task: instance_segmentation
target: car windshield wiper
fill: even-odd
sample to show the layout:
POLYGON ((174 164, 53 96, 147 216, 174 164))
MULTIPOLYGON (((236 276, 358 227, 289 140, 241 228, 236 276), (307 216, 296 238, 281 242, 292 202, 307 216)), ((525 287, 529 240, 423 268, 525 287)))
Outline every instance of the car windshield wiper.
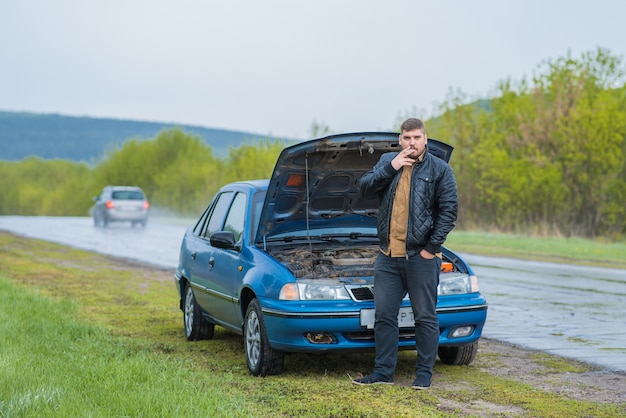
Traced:
POLYGON ((349 232, 351 233, 329 234, 322 234, 320 239, 328 240, 332 240, 338 238, 348 238, 354 240, 362 238, 366 238, 369 239, 374 238, 378 238, 377 234, 366 234, 358 232, 349 232))
POLYGON ((375 234, 366 234, 358 232, 349 232, 347 233, 335 233, 331 234, 309 235, 288 235, 276 237, 269 237, 264 239, 265 242, 284 242, 303 241, 312 240, 327 241, 331 241, 344 238, 348 238, 353 240, 360 239, 376 239, 379 237, 375 234))
POLYGON ((270 242, 283 242, 288 243, 296 241, 308 241, 309 243, 318 242, 338 242, 347 239, 353 240, 364 239, 377 240, 378 236, 375 234, 366 234, 358 232, 350 232, 348 233, 327 234, 313 235, 287 235, 275 237, 264 237, 262 243, 257 243, 257 245, 263 245, 263 248, 266 249, 266 244, 270 242))
POLYGON ((264 242, 287 242, 300 241, 319 240, 323 240, 322 236, 318 235, 312 236, 313 235, 308 236, 304 235, 285 235, 287 236, 274 237, 264 238, 264 242))

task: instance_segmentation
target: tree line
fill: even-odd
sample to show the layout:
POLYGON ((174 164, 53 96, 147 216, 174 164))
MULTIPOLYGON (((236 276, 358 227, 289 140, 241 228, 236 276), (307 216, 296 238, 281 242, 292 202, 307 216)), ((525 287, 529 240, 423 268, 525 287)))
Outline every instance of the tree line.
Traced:
POLYGON ((36 157, 30 157, 18 162, 0 161, 0 177, 4 186, 0 198, 0 215, 86 216, 93 204, 92 197, 99 194, 105 185, 132 185, 142 187, 149 199, 153 208, 183 215, 198 215, 213 195, 222 185, 231 181, 268 178, 272 172, 277 156, 284 147, 284 141, 271 139, 255 140, 254 145, 247 143, 230 148, 226 157, 216 157, 211 146, 204 143, 201 138, 185 132, 178 128, 163 130, 150 140, 130 139, 120 146, 106 152, 105 157, 93 168, 86 164, 63 160, 46 160, 36 157))
POLYGON ((584 52, 578 60, 570 55, 541 63, 531 78, 522 80, 516 84, 508 80, 500 84, 495 98, 466 105, 461 95, 451 97, 444 105, 440 116, 428 128, 452 143, 456 148, 452 156, 460 193, 460 223, 465 228, 495 228, 507 231, 570 236, 620 238, 626 231, 626 88, 623 59, 612 55, 606 49, 584 52))
MULTIPOLYGON (((470 101, 461 93, 451 94, 439 109, 438 116, 426 121, 428 135, 455 146, 451 162, 457 178, 460 198, 458 228, 492 230, 521 233, 605 238, 611 240, 621 239, 626 232, 626 88, 623 58, 611 55, 608 50, 599 48, 575 58, 570 55, 541 63, 532 76, 515 83, 510 80, 500 83, 493 98, 470 101)), ((3 192, 0 196, 0 214, 82 216, 88 213, 93 197, 107 184, 138 185, 145 190, 153 206, 186 215, 197 215, 221 185, 231 181, 268 178, 285 143, 270 139, 230 148, 227 157, 216 158, 212 149, 195 136, 178 129, 168 129, 161 132, 151 141, 129 140, 118 148, 108 151, 105 158, 95 167, 62 160, 44 160, 33 157, 17 162, 0 162, 3 192)), ((316 122, 312 127, 312 135, 330 133, 329 127, 316 122)))

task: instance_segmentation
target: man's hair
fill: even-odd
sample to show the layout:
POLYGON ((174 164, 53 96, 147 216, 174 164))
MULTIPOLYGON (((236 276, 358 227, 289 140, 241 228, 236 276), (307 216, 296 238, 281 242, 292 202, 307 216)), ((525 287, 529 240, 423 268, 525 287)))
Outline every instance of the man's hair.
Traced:
POLYGON ((425 134, 425 126, 423 122, 419 119, 417 118, 409 118, 403 122, 400 128, 401 132, 406 131, 408 131, 418 129, 422 130, 425 134))

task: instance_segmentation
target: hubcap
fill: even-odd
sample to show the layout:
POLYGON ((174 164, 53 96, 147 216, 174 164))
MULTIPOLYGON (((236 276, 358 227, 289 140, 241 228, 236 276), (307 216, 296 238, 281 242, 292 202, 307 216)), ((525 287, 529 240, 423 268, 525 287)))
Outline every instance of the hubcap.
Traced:
POLYGON ((246 330, 246 351, 248 359, 252 367, 256 367, 259 361, 260 355, 261 336, 260 335, 260 326, 259 319, 255 311, 251 311, 248 316, 246 330))
POLYGON ((193 322, 194 318, 194 297, 191 288, 188 288, 186 293, 185 300, 185 309, 184 313, 185 321, 185 330, 187 336, 191 335, 193 322))

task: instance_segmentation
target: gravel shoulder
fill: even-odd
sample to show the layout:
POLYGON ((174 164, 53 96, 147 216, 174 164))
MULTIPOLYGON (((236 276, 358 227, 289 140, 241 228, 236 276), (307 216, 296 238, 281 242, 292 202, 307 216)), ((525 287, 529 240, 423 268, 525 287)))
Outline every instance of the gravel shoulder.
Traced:
POLYGON ((496 340, 486 339, 481 339, 479 343, 479 349, 476 361, 482 370, 497 376, 520 381, 542 390, 559 394, 572 399, 626 406, 626 373, 606 371, 596 366, 546 354, 539 351, 527 349, 496 340), (570 365, 578 371, 572 372, 556 372, 545 364, 548 358, 570 365))

